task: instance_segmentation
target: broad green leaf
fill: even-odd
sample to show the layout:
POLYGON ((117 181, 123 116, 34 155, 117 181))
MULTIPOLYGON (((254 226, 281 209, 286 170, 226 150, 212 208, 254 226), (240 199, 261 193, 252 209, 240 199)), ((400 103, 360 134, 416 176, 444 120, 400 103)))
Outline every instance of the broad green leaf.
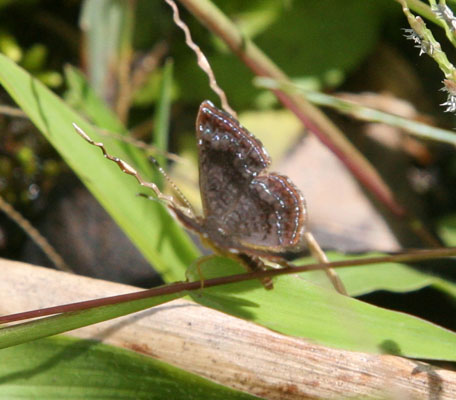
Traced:
POLYGON ((286 73, 292 77, 311 75, 322 76, 329 71, 335 70, 347 71, 352 69, 363 59, 376 43, 381 29, 381 22, 392 8, 386 1, 377 1, 373 3, 367 3, 361 0, 347 0, 342 3, 334 2, 330 0, 321 0, 317 2, 294 2, 291 7, 283 8, 280 17, 261 34, 256 37, 255 41, 261 49, 285 69, 286 73), (323 15, 326 23, 322 25, 319 20, 323 15), (297 41, 296 34, 297 30, 302 40, 297 41))
POLYGON ((157 360, 129 351, 91 341, 75 339, 64 337, 46 339, 6 349, 0 351, 0 399, 123 399, 148 400, 169 398, 176 399, 252 399, 256 397, 227 388, 157 360))
POLYGON ((62 314, 19 324, 13 326, 0 328, 0 349, 9 347, 61 333, 100 322, 115 318, 139 311, 173 300, 182 296, 183 292, 178 293, 131 301, 123 303, 97 307, 90 309, 62 314))
MULTIPOLYGON (((208 288, 192 296, 194 300, 202 304, 239 317, 256 322, 269 328, 285 334, 307 338, 324 345, 350 350, 377 353, 391 353, 409 357, 427 359, 456 360, 456 334, 436 325, 413 316, 380 308, 314 285, 305 279, 306 273, 299 276, 285 276, 277 278, 274 282, 274 290, 267 291, 257 282, 245 282, 218 287, 208 288)), ((217 257, 203 264, 202 273, 205 279, 218 275, 233 273, 239 266, 229 259, 217 257)))
MULTIPOLYGON (((134 178, 121 173, 117 166, 103 158, 99 149, 89 145, 75 133, 71 124, 75 122, 95 140, 103 142, 103 137, 99 136, 92 127, 53 93, 6 57, 0 55, 0 82, 18 104, 26 113, 37 127, 52 144, 100 202, 165 279, 169 281, 182 279, 183 273, 189 263, 198 256, 198 252, 189 238, 166 211, 163 205, 153 201, 148 201, 134 195, 141 189, 134 178)), ((109 151, 128 162, 135 157, 139 157, 137 150, 130 148, 128 153, 118 143, 112 142, 109 146, 109 151)))

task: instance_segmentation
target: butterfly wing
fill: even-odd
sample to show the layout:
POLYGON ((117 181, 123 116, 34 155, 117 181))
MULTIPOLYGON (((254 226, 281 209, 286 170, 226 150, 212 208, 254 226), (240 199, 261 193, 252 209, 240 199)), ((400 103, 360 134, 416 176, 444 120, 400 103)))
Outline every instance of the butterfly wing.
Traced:
POLYGON ((267 167, 270 163, 270 158, 260 142, 244 128, 230 115, 218 109, 208 100, 201 104, 197 119, 196 126, 199 154, 199 181, 202 198, 204 216, 223 216, 249 184, 251 180, 267 167))
POLYGON ((278 253, 301 250, 303 246, 306 214, 303 198, 300 192, 286 177, 275 174, 266 174, 266 169, 270 163, 270 158, 260 142, 230 115, 216 108, 208 100, 201 105, 196 124, 199 152, 200 189, 202 198, 205 226, 209 236, 218 246, 255 254, 278 253))

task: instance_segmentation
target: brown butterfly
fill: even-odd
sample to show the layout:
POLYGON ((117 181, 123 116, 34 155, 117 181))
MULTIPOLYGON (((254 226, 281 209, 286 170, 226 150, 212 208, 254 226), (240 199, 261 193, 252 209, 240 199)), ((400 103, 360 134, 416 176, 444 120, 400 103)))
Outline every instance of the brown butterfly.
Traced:
POLYGON ((258 256, 278 262, 284 259, 285 254, 302 252, 305 247, 306 209, 303 196, 293 183, 285 176, 266 172, 271 160, 261 142, 257 139, 234 118, 227 113, 217 108, 209 101, 204 101, 200 107, 196 122, 196 130, 199 158, 199 183, 204 215, 190 217, 179 209, 171 207, 181 222, 188 228, 198 233, 218 252, 239 256, 251 268, 260 265, 258 256))
POLYGON ((206 100, 200 106, 196 122, 196 130, 199 159, 199 183, 204 215, 196 215, 188 201, 181 195, 186 206, 179 204, 173 197, 162 194, 154 183, 144 181, 137 171, 125 162, 108 154, 102 143, 96 143, 74 124, 76 130, 88 142, 101 148, 105 156, 118 164, 122 171, 136 177, 141 185, 151 188, 159 199, 163 200, 185 227, 199 234, 205 243, 219 253, 239 260, 250 270, 264 269, 265 265, 260 258, 273 261, 279 264, 289 266, 286 256, 302 253, 306 246, 306 229, 307 215, 305 202, 302 194, 288 177, 266 171, 272 161, 261 143, 231 115, 215 107, 211 102, 206 100))

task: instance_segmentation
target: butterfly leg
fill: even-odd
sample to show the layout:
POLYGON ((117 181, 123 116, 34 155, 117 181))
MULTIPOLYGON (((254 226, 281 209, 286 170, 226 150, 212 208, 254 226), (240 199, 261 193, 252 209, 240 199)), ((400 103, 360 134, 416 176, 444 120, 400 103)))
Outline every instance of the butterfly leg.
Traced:
MULTIPOLYGON (((201 267, 202 264, 211 259, 217 257, 217 255, 215 254, 210 254, 212 255, 203 256, 196 260, 196 269, 199 279, 200 279, 201 289, 204 289, 204 282, 205 280, 201 267)), ((185 272, 187 281, 190 281, 190 276, 189 269, 187 269, 186 274, 185 272)))
MULTIPOLYGON (((246 267, 248 271, 263 271, 267 269, 265 264, 260 258, 241 253, 237 257, 242 264, 246 267)), ((261 278, 261 282, 265 288, 265 289, 269 290, 273 289, 273 283, 271 278, 267 277, 268 278, 261 278)))

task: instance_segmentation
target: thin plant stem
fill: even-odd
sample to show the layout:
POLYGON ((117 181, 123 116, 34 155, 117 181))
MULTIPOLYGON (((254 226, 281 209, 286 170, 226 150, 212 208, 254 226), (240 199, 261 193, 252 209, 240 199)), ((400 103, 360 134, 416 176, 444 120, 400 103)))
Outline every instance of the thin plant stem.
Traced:
MULTIPOLYGON (((279 269, 271 269, 226 276, 205 280, 204 287, 206 288, 235 283, 256 279, 262 279, 276 276, 293 274, 330 268, 335 268, 358 267, 375 264, 394 263, 405 263, 456 256, 456 247, 450 248, 442 248, 418 250, 399 254, 358 259, 353 259, 334 262, 310 264, 279 269)), ((13 314, 4 316, 0 316, 0 324, 45 316, 67 312, 79 311, 112 304, 118 304, 126 302, 158 296, 174 294, 183 291, 190 291, 201 290, 201 282, 199 280, 190 282, 179 282, 166 285, 155 288, 127 294, 80 302, 13 314)))
POLYGON ((456 146, 456 132, 435 127, 427 124, 402 117, 398 115, 378 110, 364 105, 355 101, 345 99, 342 97, 304 89, 296 85, 286 85, 269 78, 258 78, 254 81, 259 87, 268 88, 277 88, 288 91, 297 91, 313 104, 329 107, 336 110, 341 113, 348 115, 363 121, 376 122, 382 123, 399 128, 405 132, 417 137, 423 139, 447 143, 456 146))
POLYGON ((181 20, 176 3, 172 0, 165 0, 168 5, 173 9, 173 19, 176 24, 185 34, 185 41, 189 48, 190 48, 196 53, 198 66, 205 72, 209 79, 209 83, 211 88, 218 96, 221 102, 222 108, 236 118, 237 118, 237 114, 229 105, 226 94, 221 87, 217 84, 215 76, 207 58, 196 43, 192 39, 190 31, 187 25, 181 20))
POLYGON ((2 211, 21 228, 44 253, 55 266, 58 269, 67 272, 72 272, 71 268, 67 265, 61 256, 42 234, 24 217, 17 211, 0 195, 0 210, 2 211))

